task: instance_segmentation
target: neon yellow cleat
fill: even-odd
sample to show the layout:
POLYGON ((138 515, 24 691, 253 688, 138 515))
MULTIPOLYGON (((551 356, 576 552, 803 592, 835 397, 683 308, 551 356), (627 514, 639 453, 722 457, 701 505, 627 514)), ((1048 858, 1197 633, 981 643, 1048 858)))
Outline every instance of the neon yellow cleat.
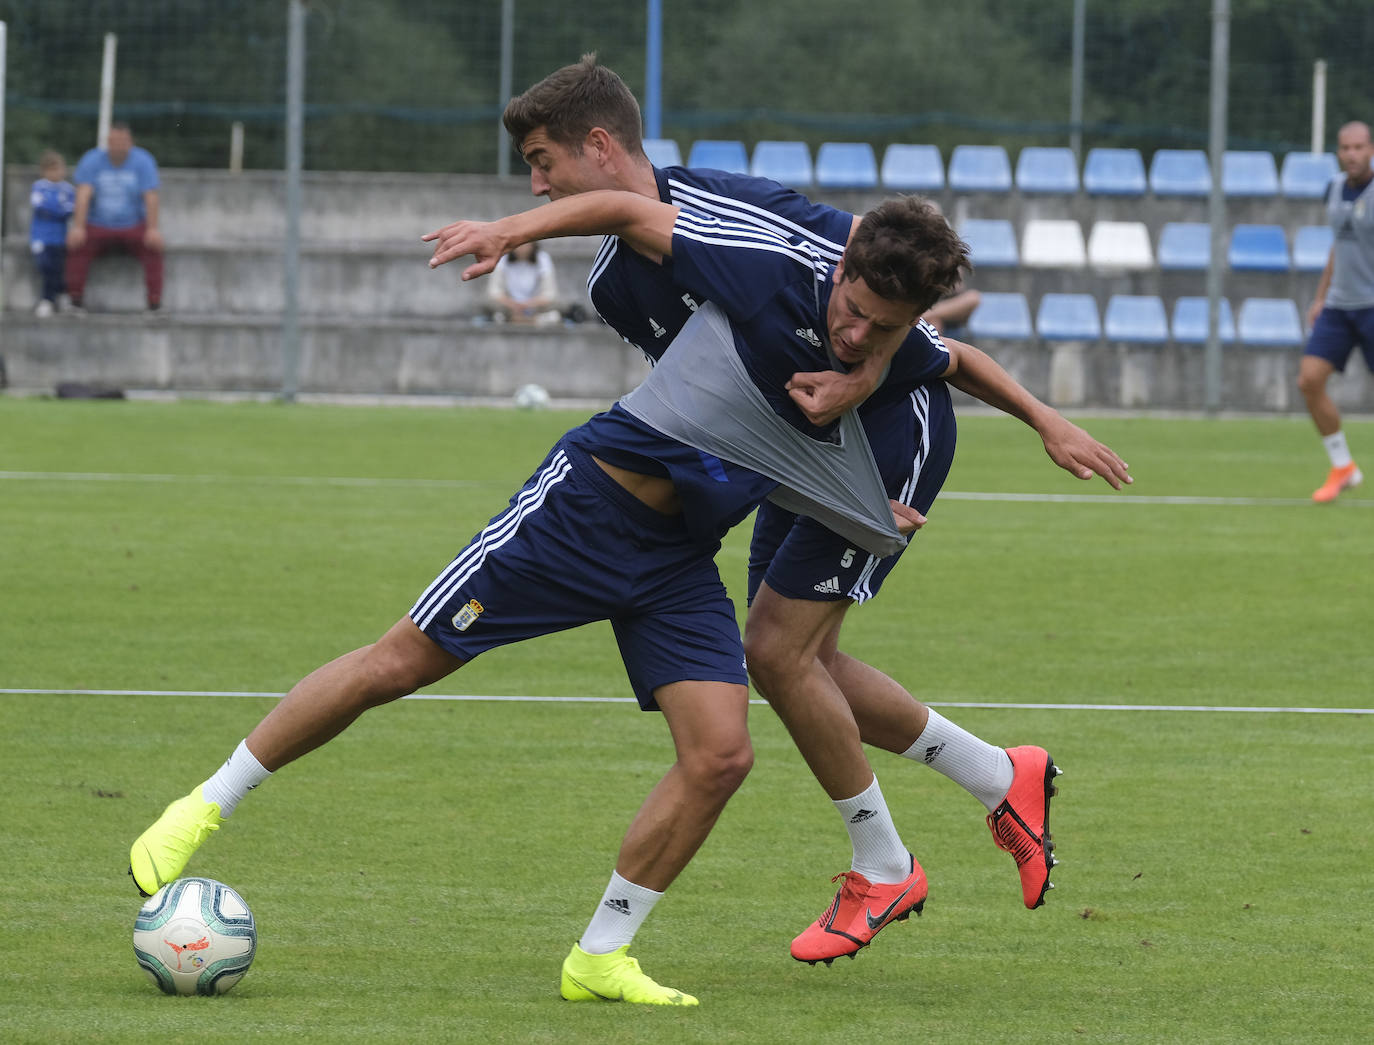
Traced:
POLYGON ((634 1003, 683 1006, 698 1006, 698 999, 672 988, 660 985, 641 971, 638 961, 628 955, 628 944, 606 955, 589 955, 575 944, 562 966, 561 995, 566 1001, 622 1001, 634 1003))
POLYGON ((204 800, 201 786, 197 786, 190 794, 171 803, 162 814, 131 846, 129 872, 142 895, 150 896, 165 885, 177 879, 194 853, 212 831, 218 830, 223 821, 218 804, 204 800))

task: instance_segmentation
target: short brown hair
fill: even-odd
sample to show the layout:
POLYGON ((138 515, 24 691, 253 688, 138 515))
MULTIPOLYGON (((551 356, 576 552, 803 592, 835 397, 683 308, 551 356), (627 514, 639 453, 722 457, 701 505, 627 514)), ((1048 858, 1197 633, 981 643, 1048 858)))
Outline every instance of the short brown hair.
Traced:
POLYGON ((580 153, 582 144, 593 127, 604 127, 631 155, 642 149, 642 117, 635 96, 615 72, 598 64, 595 53, 588 53, 577 63, 558 69, 509 102, 503 112, 503 122, 517 149, 522 151, 525 136, 542 126, 552 141, 580 153))
POLYGON ((958 288, 970 266, 968 249, 933 203, 917 195, 889 199, 865 214, 844 254, 844 278, 851 280, 861 277, 874 293, 885 299, 909 302, 921 313, 958 288))

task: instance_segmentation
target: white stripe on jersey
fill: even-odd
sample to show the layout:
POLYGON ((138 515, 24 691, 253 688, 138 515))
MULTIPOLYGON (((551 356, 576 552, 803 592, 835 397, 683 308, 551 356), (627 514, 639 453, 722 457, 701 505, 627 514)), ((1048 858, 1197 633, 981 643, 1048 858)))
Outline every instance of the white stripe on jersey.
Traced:
POLYGON ((551 488, 566 477, 572 466, 563 451, 559 450, 532 486, 522 491, 513 505, 491 522, 421 595, 409 615, 421 630, 427 628, 449 597, 479 569, 488 553, 500 547, 514 537, 523 519, 540 508, 551 488))
POLYGON ((604 238, 596 256, 590 273, 587 280, 587 285, 589 292, 596 281, 615 256, 620 242, 619 237, 609 235, 604 238))
MULTIPOLYGON (((920 430, 920 438, 915 451, 911 471, 903 485, 897 500, 906 505, 911 505, 923 466, 929 456, 930 450, 929 412, 930 400, 929 390, 923 385, 910 392, 909 398, 920 430)), ((847 595, 857 603, 862 603, 872 596, 873 592, 869 586, 872 574, 881 560, 871 554, 864 568, 847 595)))
POLYGON ((669 185, 672 202, 685 207, 774 231, 785 239, 800 238, 812 243, 821 255, 831 261, 839 261, 846 244, 831 241, 806 228, 763 208, 730 197, 708 192, 698 187, 670 178, 669 185))
POLYGON ((754 249, 781 254, 812 270, 819 282, 827 278, 828 266, 808 244, 793 244, 770 232, 735 223, 693 214, 686 210, 680 210, 672 233, 706 244, 754 249))

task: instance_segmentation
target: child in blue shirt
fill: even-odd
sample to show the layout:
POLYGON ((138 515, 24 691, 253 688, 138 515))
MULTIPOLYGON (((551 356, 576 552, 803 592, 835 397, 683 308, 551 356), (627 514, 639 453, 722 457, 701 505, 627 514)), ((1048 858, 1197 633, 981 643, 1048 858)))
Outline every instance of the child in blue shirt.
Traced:
POLYGON ((32 219, 30 237, 30 247, 41 281, 40 299, 34 313, 40 317, 51 316, 66 289, 64 276, 67 224, 75 205, 75 188, 66 178, 65 159, 56 151, 46 150, 39 159, 40 178, 35 181, 31 190, 32 219))

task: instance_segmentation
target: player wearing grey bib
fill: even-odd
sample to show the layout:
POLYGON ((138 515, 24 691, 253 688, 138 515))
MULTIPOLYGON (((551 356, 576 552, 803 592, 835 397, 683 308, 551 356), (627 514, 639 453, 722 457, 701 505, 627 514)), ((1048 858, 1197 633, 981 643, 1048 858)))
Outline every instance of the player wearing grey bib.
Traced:
MULTIPOLYGON (((1009 754, 974 737, 914 700, 897 682, 837 650, 838 634, 845 609, 874 593, 896 556, 875 560, 813 522, 763 506, 751 556, 751 590, 757 588, 746 635, 752 675, 784 721, 844 819, 854 845, 853 866, 835 903, 822 919, 834 934, 837 909, 853 910, 864 870, 876 881, 891 881, 904 850, 861 747, 861 739, 931 766, 955 780, 997 814, 993 837, 1016 858, 1025 905, 1038 906, 1049 883, 1046 821, 1050 764, 1043 749, 1026 747, 1009 754), (821 565, 826 569, 802 584, 797 579, 821 565)), ((805 239, 825 256, 837 259, 856 219, 763 179, 681 168, 655 169, 643 154, 638 104, 620 79, 590 57, 559 70, 511 102, 504 115, 507 128, 531 167, 531 191, 554 199, 595 189, 620 188, 719 219, 805 239)), ((611 235, 598 253, 589 282, 593 304, 616 331, 656 360, 704 300, 701 287, 680 285, 678 261, 645 257, 611 235)), ((1099 473, 1115 487, 1130 480, 1118 456, 1036 400, 972 346, 958 346, 964 362, 954 380, 959 387, 1025 420, 1039 432, 1052 459, 1082 479, 1099 473)), ((889 484, 889 495, 924 510, 937 493, 953 450, 953 420, 943 381, 924 386, 903 412, 907 435, 880 443, 864 421, 889 484)), ((878 377, 860 365, 849 373, 794 374, 790 394, 812 421, 828 420, 872 390, 878 377)), ((867 940, 835 937, 819 950, 794 942, 794 957, 850 953, 867 940)))
POLYGON ((1374 372, 1374 173, 1371 168, 1374 151, 1368 124, 1351 121, 1338 131, 1338 157, 1343 173, 1332 180, 1326 199, 1327 216, 1334 235, 1333 246, 1307 317, 1311 331, 1300 365, 1298 385, 1329 456, 1331 468, 1326 481, 1311 495, 1316 503, 1330 503, 1343 491, 1359 485, 1363 477, 1348 448, 1339 411, 1326 390, 1332 373, 1343 371, 1355 346, 1360 346, 1369 369, 1374 372))

